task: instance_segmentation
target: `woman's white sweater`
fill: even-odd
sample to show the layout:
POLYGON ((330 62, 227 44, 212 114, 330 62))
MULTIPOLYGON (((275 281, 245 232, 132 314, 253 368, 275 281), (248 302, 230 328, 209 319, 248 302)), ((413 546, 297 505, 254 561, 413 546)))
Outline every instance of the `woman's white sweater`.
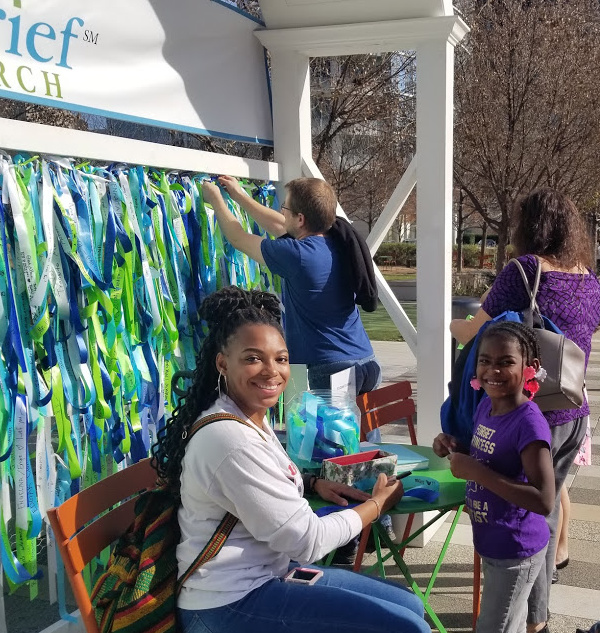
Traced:
MULTIPOLYGON (((219 554, 194 573, 185 584, 179 596, 178 607, 185 609, 207 609, 222 606, 239 600, 252 590, 275 578, 280 578, 287 570, 291 559, 305 564, 315 561, 360 533, 362 526, 358 513, 350 509, 319 518, 310 508, 303 496, 302 477, 265 420, 262 429, 248 427, 233 420, 225 420, 210 424, 194 435, 186 449, 181 480, 181 505, 178 516, 182 535, 177 554, 180 576, 184 573, 209 540, 227 510, 240 519, 219 554)), ((224 411, 247 419, 231 399, 225 395, 201 416, 224 411)))

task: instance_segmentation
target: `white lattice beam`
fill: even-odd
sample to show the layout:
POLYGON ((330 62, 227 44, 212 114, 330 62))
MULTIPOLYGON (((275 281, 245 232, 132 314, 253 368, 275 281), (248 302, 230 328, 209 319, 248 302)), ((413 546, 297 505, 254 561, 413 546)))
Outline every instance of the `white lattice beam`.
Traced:
POLYGON ((402 209, 417 182, 416 158, 414 156, 395 189, 381 214, 372 229, 366 240, 372 255, 374 255, 385 238, 402 209))
POLYGON ((159 168, 200 173, 226 174, 242 178, 276 181, 280 181, 280 166, 276 163, 190 149, 168 146, 156 143, 117 137, 91 132, 60 128, 39 124, 0 118, 0 149, 15 151, 80 158, 109 163, 120 162, 137 165, 145 165, 159 168))
POLYGON ((363 23, 308 27, 258 30, 254 33, 264 46, 272 52, 276 50, 288 50, 311 57, 324 57, 387 52, 403 50, 414 50, 424 43, 435 41, 451 41, 454 45, 463 38, 469 27, 457 16, 381 21, 363 23))

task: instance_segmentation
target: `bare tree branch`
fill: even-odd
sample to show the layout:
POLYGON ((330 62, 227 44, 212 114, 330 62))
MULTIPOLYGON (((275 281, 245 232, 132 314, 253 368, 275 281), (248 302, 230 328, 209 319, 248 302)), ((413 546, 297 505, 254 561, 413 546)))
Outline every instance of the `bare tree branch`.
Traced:
POLYGON ((600 17, 597 3, 590 0, 459 0, 458 6, 472 30, 468 40, 457 52, 456 77, 455 178, 472 205, 499 235, 498 270, 502 267, 509 238, 510 213, 517 197, 540 185, 562 189, 584 208, 595 208, 600 177, 600 122, 597 117, 600 95, 595 82, 600 64, 600 17))

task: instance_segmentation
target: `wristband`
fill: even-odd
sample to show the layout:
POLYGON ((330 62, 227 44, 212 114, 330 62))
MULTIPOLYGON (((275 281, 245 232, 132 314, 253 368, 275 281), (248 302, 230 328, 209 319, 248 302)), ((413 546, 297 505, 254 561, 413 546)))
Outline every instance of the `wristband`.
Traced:
POLYGON ((378 501, 372 497, 365 501, 365 503, 370 501, 374 503, 376 503, 375 504, 377 508, 377 517, 371 522, 373 523, 377 522, 380 518, 381 514, 381 507, 378 501))
POLYGON ((313 474, 308 473, 303 475, 303 483, 305 494, 315 494, 315 486, 316 482, 319 477, 313 474))
POLYGON ((312 475, 312 476, 309 483, 309 490, 311 494, 318 494, 316 490, 316 484, 318 480, 323 480, 324 478, 318 475, 312 475))

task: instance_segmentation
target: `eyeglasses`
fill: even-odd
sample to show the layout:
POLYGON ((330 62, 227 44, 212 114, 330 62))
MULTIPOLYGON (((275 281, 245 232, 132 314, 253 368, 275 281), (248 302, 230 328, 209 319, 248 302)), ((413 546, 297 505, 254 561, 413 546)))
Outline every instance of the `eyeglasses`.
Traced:
POLYGON ((284 209, 290 211, 288 212, 293 213, 292 209, 289 207, 285 205, 280 205, 280 209, 283 211, 284 209))

